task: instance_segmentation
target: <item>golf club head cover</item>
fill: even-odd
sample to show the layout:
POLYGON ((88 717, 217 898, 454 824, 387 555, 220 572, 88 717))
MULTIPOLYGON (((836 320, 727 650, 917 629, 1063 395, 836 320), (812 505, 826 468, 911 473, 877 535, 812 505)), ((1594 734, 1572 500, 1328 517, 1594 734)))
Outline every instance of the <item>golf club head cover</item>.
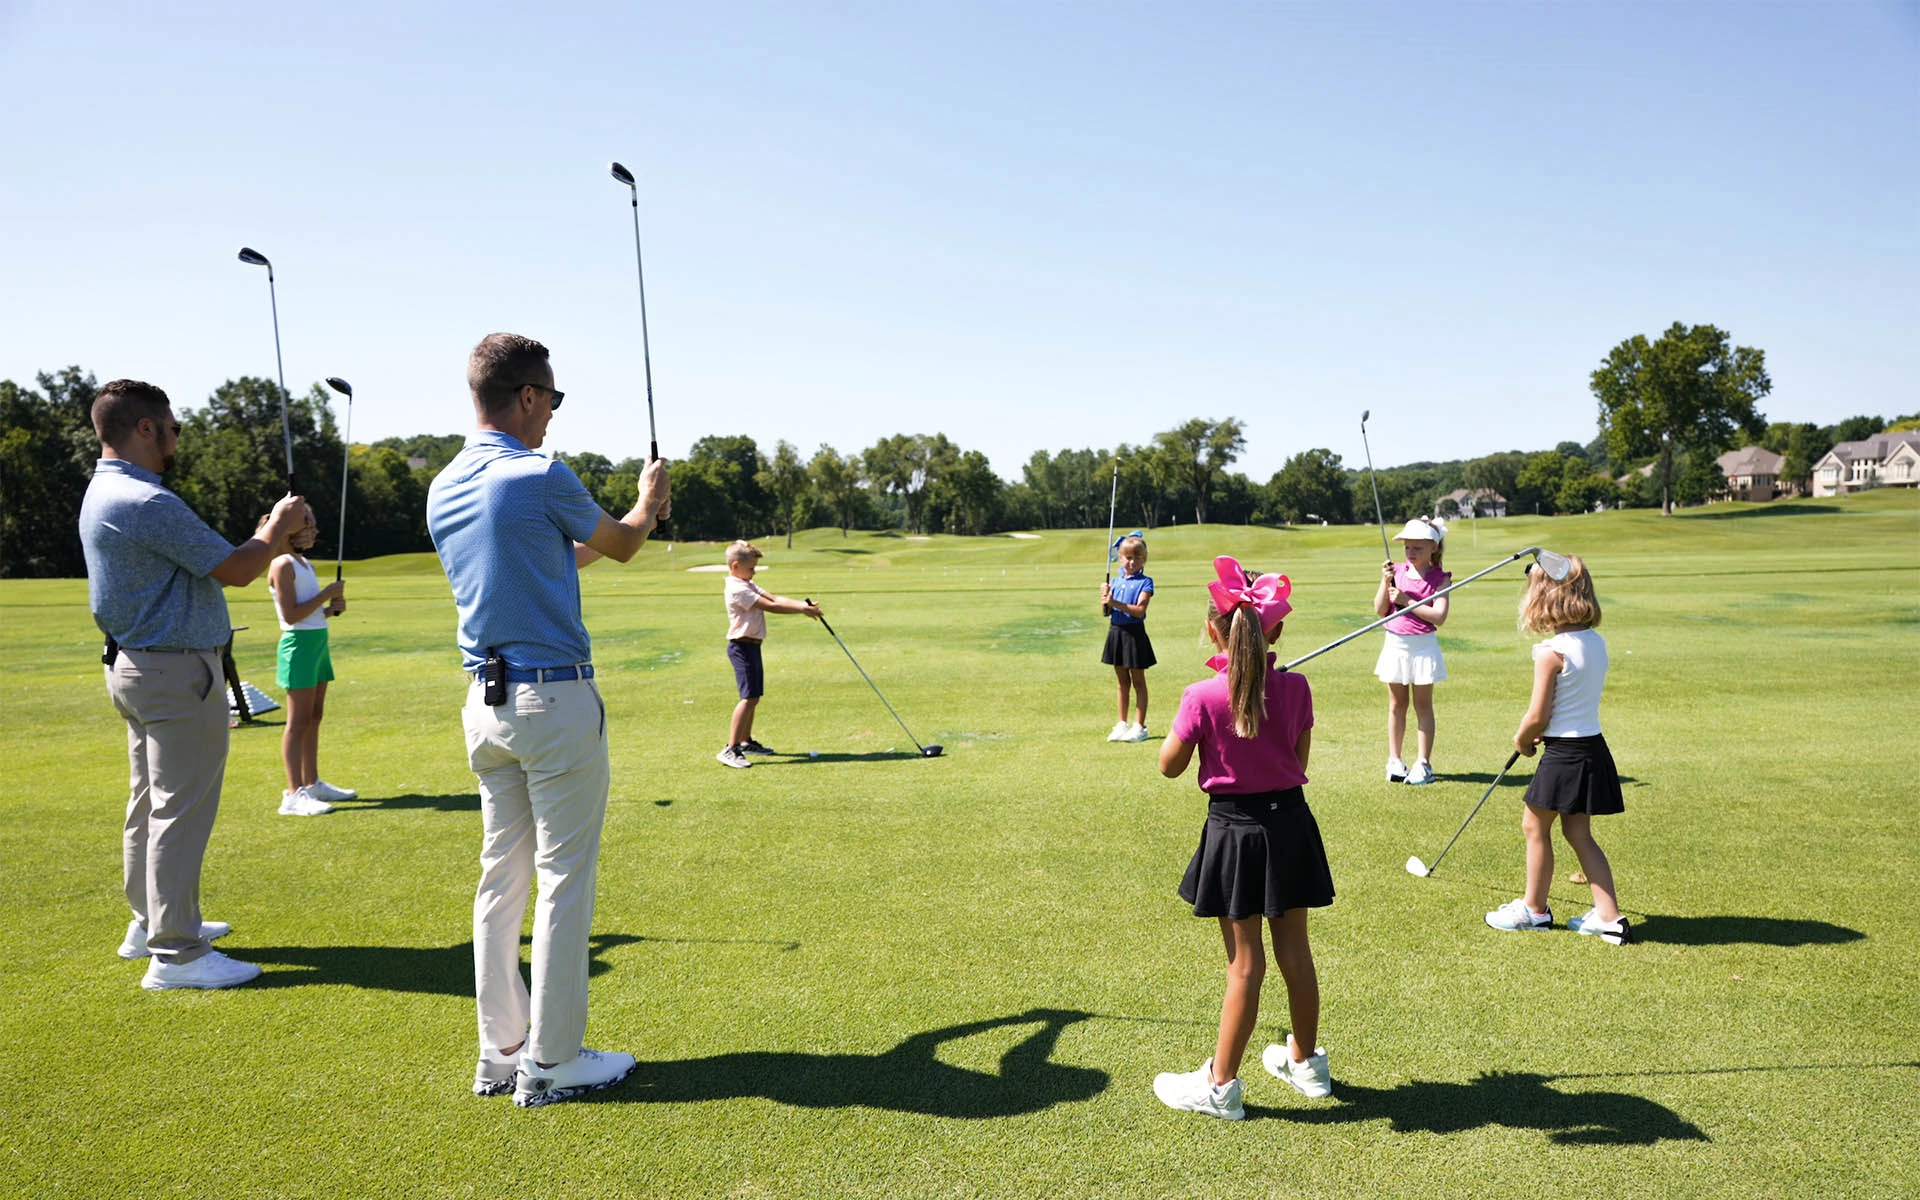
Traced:
POLYGON ((1207 585, 1215 610, 1226 614, 1243 605, 1251 606, 1265 633, 1269 634, 1292 610, 1289 600, 1291 585, 1287 576, 1271 573, 1252 578, 1233 557, 1222 555, 1214 560, 1217 579, 1207 585))

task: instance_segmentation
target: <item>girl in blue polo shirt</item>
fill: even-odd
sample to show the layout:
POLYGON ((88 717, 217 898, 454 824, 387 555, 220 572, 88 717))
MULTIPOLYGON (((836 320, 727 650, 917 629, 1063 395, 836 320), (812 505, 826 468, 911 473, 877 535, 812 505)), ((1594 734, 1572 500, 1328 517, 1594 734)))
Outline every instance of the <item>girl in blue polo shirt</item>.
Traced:
POLYGON ((1155 588, 1151 577, 1144 573, 1147 551, 1143 533, 1137 529, 1114 543, 1122 568, 1120 578, 1103 585, 1102 605, 1111 622, 1101 661, 1114 667, 1118 694, 1118 719, 1106 739, 1111 742, 1145 742, 1150 736, 1146 726, 1148 699, 1146 671, 1157 663, 1143 619, 1155 588), (1130 690, 1135 698, 1137 718, 1131 725, 1127 720, 1130 690))

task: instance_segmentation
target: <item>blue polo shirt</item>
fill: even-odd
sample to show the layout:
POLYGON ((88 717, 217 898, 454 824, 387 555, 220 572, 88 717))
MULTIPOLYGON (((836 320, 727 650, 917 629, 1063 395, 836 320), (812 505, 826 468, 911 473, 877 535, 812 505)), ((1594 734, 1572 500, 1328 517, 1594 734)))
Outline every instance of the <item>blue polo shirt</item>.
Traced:
POLYGON ((221 585, 210 574, 236 549, 162 484, 159 475, 123 459, 99 459, 80 508, 79 529, 88 575, 90 608, 98 627, 126 649, 207 650, 221 648, 233 635, 221 585))
POLYGON ((491 646, 513 666, 539 669, 589 662, 592 648, 582 618, 574 542, 584 542, 595 530, 603 512, 570 467, 534 453, 508 434, 482 429, 469 436, 465 447, 430 484, 427 507, 427 527, 450 583, 457 608, 457 636, 465 670, 478 669, 491 646))
MULTIPOLYGON (((1128 576, 1123 573, 1111 582, 1111 596, 1116 601, 1130 605, 1140 603, 1142 597, 1155 591, 1152 578, 1144 573, 1134 576, 1128 576)), ((1110 623, 1114 625, 1144 625, 1144 619, 1124 612, 1117 607, 1111 607, 1109 615, 1110 623)))

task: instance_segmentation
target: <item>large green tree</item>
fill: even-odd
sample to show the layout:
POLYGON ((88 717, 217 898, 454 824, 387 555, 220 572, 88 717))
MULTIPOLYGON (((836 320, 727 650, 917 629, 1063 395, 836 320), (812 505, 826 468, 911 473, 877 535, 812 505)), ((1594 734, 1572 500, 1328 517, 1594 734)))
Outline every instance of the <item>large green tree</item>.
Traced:
POLYGON ((0 381, 0 577, 72 577, 84 574, 85 567, 77 532, 77 515, 99 449, 90 421, 91 404, 98 389, 93 376, 71 366, 56 374, 38 374, 39 391, 23 389, 10 380, 0 381))
POLYGON ((843 456, 828 444, 822 444, 810 463, 808 469, 814 492, 824 506, 833 514, 845 537, 853 525, 859 508, 861 484, 860 462, 858 456, 843 456))
POLYGON ((785 531, 787 548, 791 548, 795 525, 804 514, 809 481, 806 466, 800 462, 796 447, 784 440, 777 441, 774 457, 763 465, 758 475, 758 481, 762 489, 771 497, 776 521, 785 531))
POLYGON ((1234 417, 1217 422, 1195 417, 1173 429, 1156 434, 1155 442, 1164 451, 1166 466, 1190 488, 1197 523, 1206 523, 1213 489, 1222 471, 1239 457, 1245 448, 1244 425, 1234 417))
POLYGON ((1340 456, 1324 447, 1304 451, 1289 458, 1269 482, 1268 491, 1272 514, 1281 522, 1295 524, 1317 519, 1336 524, 1352 523, 1353 517, 1353 496, 1340 456))
POLYGON ((1619 462, 1654 454, 1664 513, 1673 511, 1674 455, 1683 451, 1712 456, 1731 447, 1736 430, 1758 439, 1766 425, 1755 404, 1772 390, 1762 350, 1732 345, 1728 334, 1711 325, 1688 326, 1677 321, 1653 343, 1638 334, 1615 346, 1591 376, 1590 387, 1599 403, 1599 417, 1611 462, 1619 462))

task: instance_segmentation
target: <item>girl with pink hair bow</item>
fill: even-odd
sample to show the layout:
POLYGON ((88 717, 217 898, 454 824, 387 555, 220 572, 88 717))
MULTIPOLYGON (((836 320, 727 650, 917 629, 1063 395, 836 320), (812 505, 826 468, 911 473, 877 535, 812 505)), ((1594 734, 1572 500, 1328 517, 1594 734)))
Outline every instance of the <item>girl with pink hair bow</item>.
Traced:
POLYGON ((1311 693, 1304 675, 1278 670, 1272 646, 1290 609, 1290 580, 1279 574, 1252 575, 1230 556, 1216 558, 1205 630, 1218 652, 1207 663, 1215 674, 1186 688, 1159 760, 1163 776, 1179 778, 1198 754, 1198 784, 1209 800, 1205 825, 1178 892, 1198 916, 1218 919, 1227 955, 1226 989, 1214 1055, 1193 1072, 1160 1074, 1154 1092, 1168 1106, 1236 1121, 1244 1116, 1239 1068, 1257 1023, 1266 965, 1261 921, 1266 923, 1286 988, 1293 1031, 1261 1054, 1264 1068, 1308 1098, 1332 1095, 1326 1052, 1317 1042, 1320 997, 1308 936, 1307 909, 1331 905, 1335 893, 1320 832, 1303 794, 1313 721, 1311 693))

